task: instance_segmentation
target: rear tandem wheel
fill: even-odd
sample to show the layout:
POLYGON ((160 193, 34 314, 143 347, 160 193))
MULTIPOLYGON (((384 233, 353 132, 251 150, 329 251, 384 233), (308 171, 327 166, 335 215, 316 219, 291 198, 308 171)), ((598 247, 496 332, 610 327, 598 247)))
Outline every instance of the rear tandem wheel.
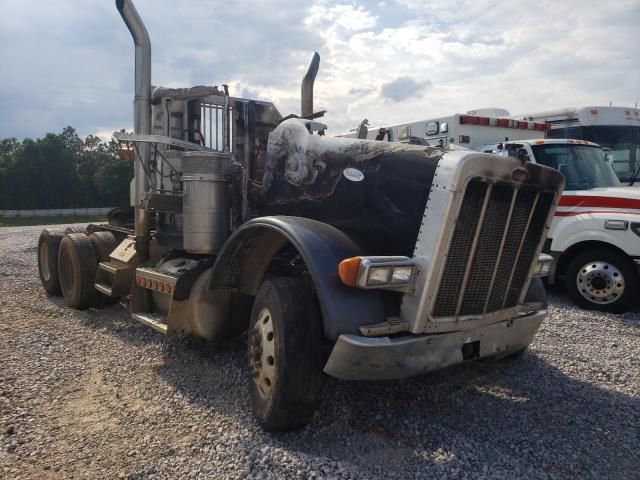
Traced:
POLYGON ((59 281, 58 266, 58 256, 60 243, 65 234, 63 232, 43 229, 38 240, 38 271, 41 282, 46 292, 53 295, 58 295, 61 293, 59 281))
POLYGON ((61 242, 58 258, 58 268, 60 284, 65 303, 69 307, 81 310, 96 305, 98 293, 94 286, 97 267, 97 257, 92 243, 86 235, 81 233, 66 234, 61 242))

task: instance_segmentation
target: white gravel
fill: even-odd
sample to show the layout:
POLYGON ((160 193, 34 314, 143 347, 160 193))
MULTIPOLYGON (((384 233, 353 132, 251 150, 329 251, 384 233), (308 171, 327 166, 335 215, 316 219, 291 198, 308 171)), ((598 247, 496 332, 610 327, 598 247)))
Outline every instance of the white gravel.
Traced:
POLYGON ((560 294, 551 295, 551 312, 531 348, 518 360, 475 363, 404 381, 347 383, 328 379, 320 409, 309 426, 298 432, 276 435, 263 433, 250 416, 244 360, 244 338, 221 345, 192 341, 168 349, 162 336, 130 320, 124 305, 78 312, 63 307, 59 298, 48 297, 38 283, 35 246, 41 227, 0 228, 0 478, 126 478, 130 479, 175 478, 454 478, 467 479, 640 478, 640 312, 612 315, 581 311, 560 294))

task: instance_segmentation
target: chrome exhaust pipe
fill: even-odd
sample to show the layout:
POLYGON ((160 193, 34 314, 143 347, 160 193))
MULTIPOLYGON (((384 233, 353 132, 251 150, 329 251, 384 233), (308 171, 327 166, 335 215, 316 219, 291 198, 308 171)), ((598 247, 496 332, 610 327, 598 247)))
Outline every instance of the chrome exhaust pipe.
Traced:
POLYGON ((301 114, 303 117, 313 115, 313 90, 315 79, 319 68, 320 58, 319 53, 315 52, 314 53, 302 80, 301 87, 301 114))
MULTIPOLYGON (((151 43, 148 33, 144 24, 131 0, 116 0, 116 6, 119 12, 132 36, 135 47, 135 86, 134 109, 134 134, 151 134, 151 43)), ((150 145, 142 144, 139 150, 141 159, 135 163, 134 170, 135 187, 134 189, 136 246, 138 253, 142 260, 147 259, 150 234, 150 221, 148 212, 142 208, 142 202, 146 190, 145 167, 149 165, 150 155, 150 145)))

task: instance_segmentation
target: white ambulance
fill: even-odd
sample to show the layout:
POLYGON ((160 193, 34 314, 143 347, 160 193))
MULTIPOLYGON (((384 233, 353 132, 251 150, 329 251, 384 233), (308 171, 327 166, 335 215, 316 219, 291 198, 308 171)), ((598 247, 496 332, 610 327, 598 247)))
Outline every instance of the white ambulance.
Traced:
POLYGON ((502 117, 509 115, 509 111, 498 108, 485 108, 470 111, 465 114, 457 114, 425 120, 378 127, 369 127, 367 120, 363 121, 359 128, 338 136, 342 137, 385 140, 394 142, 423 144, 448 148, 459 146, 474 150, 483 145, 498 141, 507 141, 514 138, 545 138, 545 132, 552 127, 548 124, 502 117))
POLYGON ((503 142, 479 147, 479 151, 517 157, 524 161, 534 161, 559 170, 566 177, 566 186, 550 228, 544 250, 556 259, 548 281, 564 281, 567 292, 577 304, 584 308, 615 312, 623 312, 640 303, 640 191, 634 188, 622 187, 610 163, 605 160, 604 152, 599 145, 587 141, 560 139, 538 139, 503 142))

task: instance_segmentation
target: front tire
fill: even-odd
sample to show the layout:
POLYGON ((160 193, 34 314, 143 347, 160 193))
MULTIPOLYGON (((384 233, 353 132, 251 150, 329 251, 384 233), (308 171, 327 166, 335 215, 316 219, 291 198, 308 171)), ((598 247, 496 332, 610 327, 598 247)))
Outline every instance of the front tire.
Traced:
POLYGON ((302 427, 310 420, 319 403, 322 385, 322 350, 323 332, 317 305, 303 281, 294 278, 276 277, 264 281, 257 293, 251 315, 248 352, 251 375, 249 386, 252 410, 260 425, 265 431, 287 431, 302 427))
POLYGON ((578 254, 570 262, 565 273, 565 285, 567 292, 574 302, 582 308, 617 313, 627 312, 635 302, 634 293, 638 291, 640 281, 632 263, 626 256, 613 250, 603 249, 593 249, 578 254))

